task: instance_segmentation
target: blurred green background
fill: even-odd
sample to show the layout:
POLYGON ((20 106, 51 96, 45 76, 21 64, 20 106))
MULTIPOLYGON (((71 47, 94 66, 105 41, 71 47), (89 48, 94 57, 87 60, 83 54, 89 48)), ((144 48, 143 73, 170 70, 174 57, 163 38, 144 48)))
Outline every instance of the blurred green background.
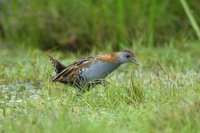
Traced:
POLYGON ((198 26, 200 23, 200 17, 198 16, 200 12, 200 4, 199 0, 188 0, 187 2, 183 0, 107 0, 31 0, 0 0, 0 39, 1 44, 20 45, 24 45, 45 50, 54 49, 62 50, 63 49, 70 51, 85 51, 109 49, 116 50, 126 47, 127 48, 133 45, 141 45, 149 47, 168 45, 171 41, 175 45, 180 45, 186 41, 198 41, 200 38, 200 32, 198 26))

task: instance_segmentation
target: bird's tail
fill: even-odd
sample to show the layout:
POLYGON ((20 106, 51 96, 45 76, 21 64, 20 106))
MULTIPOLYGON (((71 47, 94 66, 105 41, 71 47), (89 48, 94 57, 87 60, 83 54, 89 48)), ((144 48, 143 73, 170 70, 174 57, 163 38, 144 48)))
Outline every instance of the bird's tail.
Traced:
POLYGON ((49 56, 49 60, 50 60, 54 69, 56 73, 56 75, 63 71, 66 67, 65 65, 64 65, 60 62, 49 55, 47 56, 49 56))

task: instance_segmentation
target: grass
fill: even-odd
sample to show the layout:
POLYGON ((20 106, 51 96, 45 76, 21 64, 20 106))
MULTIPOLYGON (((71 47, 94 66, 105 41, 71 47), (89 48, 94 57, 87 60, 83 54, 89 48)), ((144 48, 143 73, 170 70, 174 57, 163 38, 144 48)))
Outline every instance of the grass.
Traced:
POLYGON ((68 0, 61 0, 57 1, 53 0, 43 1, 34 0, 30 1, 22 0, 5 1, 0 2, 0 40, 13 41, 13 42, 25 43, 30 46, 38 48, 49 49, 56 47, 63 49, 68 49, 76 51, 89 51, 94 48, 104 50, 104 44, 109 44, 114 49, 121 49, 121 43, 131 46, 133 40, 141 40, 143 45, 151 47, 161 45, 169 41, 169 37, 178 41, 184 38, 188 39, 197 40, 199 35, 198 25, 200 24, 200 18, 197 16, 200 11, 199 4, 199 0, 194 0, 185 2, 185 0, 175 1, 169 0, 165 1, 151 0, 153 1, 145 0, 125 0, 127 1, 119 0, 115 1, 111 0, 100 0, 96 1, 88 0, 83 1, 77 0, 72 1, 68 0))
POLYGON ((149 47, 153 47, 154 43, 154 36, 155 28, 155 24, 156 18, 155 20, 157 13, 157 11, 156 11, 158 7, 157 8, 158 5, 156 0, 152 0, 150 5, 150 9, 149 13, 150 11, 149 16, 149 29, 148 34, 149 32, 148 39, 148 45, 149 47))
POLYGON ((191 10, 188 5, 186 1, 184 0, 180 0, 181 3, 189 19, 191 25, 196 33, 197 36, 200 41, 200 30, 196 21, 194 18, 194 17, 191 12, 191 10))
POLYGON ((72 1, 66 0, 50 0, 42 2, 37 0, 28 1, 22 0, 16 0, 12 1, 0 1, 0 95, 0 132, 95 132, 190 132, 200 132, 200 57, 199 59, 200 51, 199 42, 195 35, 199 38, 199 18, 197 14, 199 11, 198 0, 188 1, 183 0, 177 1, 140 0, 94 1, 89 0, 81 1, 76 0, 72 1), (53 71, 51 65, 46 53, 34 48, 47 49, 52 49, 47 53, 60 60, 66 65, 83 56, 109 52, 115 49, 120 49, 125 48, 134 49, 141 65, 137 66, 130 64, 123 65, 116 71, 106 78, 111 83, 108 87, 98 86, 88 92, 81 95, 77 96, 77 91, 72 87, 56 83, 49 81, 53 71), (68 52, 62 53, 54 50, 58 47, 64 51, 78 51, 77 54, 68 52))
MULTIPOLYGON (((182 132, 199 132, 200 118, 200 75, 199 60, 200 48, 196 45, 199 42, 186 42, 177 47, 172 44, 168 44, 164 47, 146 48, 140 45, 135 46, 133 49, 137 52, 137 56, 141 63, 139 67, 130 64, 123 65, 115 72, 110 75, 106 80, 112 83, 108 87, 98 86, 90 91, 83 94, 78 97, 74 88, 57 83, 53 83, 49 80, 53 71, 47 57, 46 53, 39 50, 19 48, 1 48, 0 55, 0 73, 1 77, 0 82, 0 132, 92 132, 182 132)), ((64 62, 63 63, 67 64, 73 61, 77 58, 84 55, 64 54, 56 51, 49 53, 64 62)))

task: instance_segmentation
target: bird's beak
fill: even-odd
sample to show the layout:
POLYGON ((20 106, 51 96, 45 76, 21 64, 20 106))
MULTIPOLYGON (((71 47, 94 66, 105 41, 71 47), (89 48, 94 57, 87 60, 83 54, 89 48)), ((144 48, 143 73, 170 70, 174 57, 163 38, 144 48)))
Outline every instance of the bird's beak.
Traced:
POLYGON ((138 62, 135 58, 132 60, 132 64, 133 63, 137 65, 141 64, 139 62, 139 60, 138 62))

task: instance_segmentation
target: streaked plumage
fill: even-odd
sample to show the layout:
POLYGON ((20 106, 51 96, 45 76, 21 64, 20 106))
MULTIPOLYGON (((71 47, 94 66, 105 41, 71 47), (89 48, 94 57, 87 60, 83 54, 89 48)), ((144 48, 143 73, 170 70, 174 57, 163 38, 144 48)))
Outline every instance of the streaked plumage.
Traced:
POLYGON ((84 88, 82 87, 93 85, 91 86, 98 84, 104 84, 108 83, 103 79, 112 72, 122 64, 124 63, 133 62, 137 64, 134 53, 128 50, 125 50, 120 52, 116 52, 109 54, 100 55, 89 57, 83 58, 77 61, 70 65, 66 66, 50 56, 49 57, 52 63, 55 70, 56 74, 53 78, 52 81, 56 82, 60 82, 66 84, 75 86, 79 88, 84 88))

